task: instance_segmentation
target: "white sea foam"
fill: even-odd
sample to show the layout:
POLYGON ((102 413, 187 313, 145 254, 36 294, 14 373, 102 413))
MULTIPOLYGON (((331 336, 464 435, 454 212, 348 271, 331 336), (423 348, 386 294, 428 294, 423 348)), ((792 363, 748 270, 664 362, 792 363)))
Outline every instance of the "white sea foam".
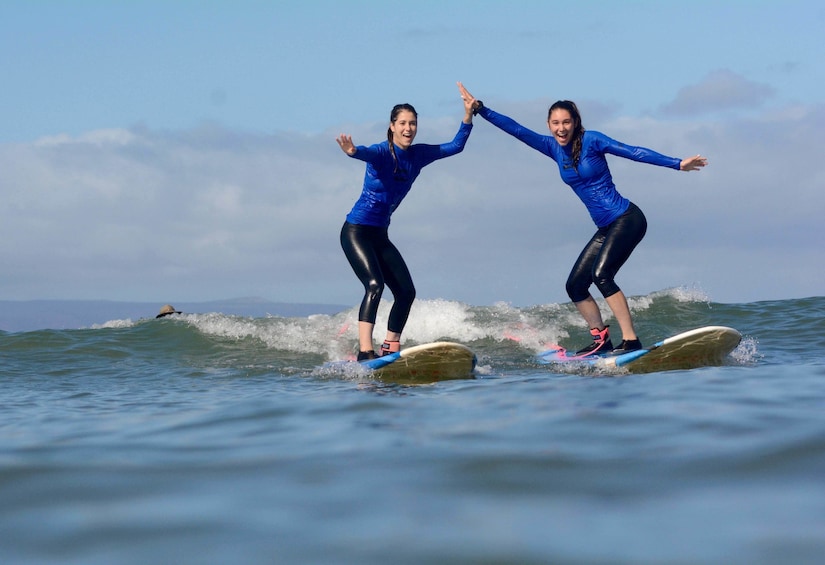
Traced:
MULTIPOLYGON (((461 302, 442 299, 417 299, 413 305, 403 336, 402 347, 441 340, 471 343, 485 340, 534 352, 543 351, 576 333, 586 332, 580 315, 572 303, 547 304, 525 308, 502 302, 489 306, 472 306, 461 302)), ((320 355, 329 360, 352 359, 358 347, 358 307, 332 315, 320 314, 303 317, 270 316, 255 318, 214 313, 177 315, 174 319, 187 324, 206 335, 231 340, 256 340, 267 348, 302 353, 320 355)), ((658 300, 669 299, 684 302, 708 302, 708 296, 698 288, 679 287, 655 292, 645 296, 629 297, 629 304, 634 314, 650 310, 658 300)), ((373 339, 376 345, 383 341, 392 304, 392 300, 383 300, 379 306, 373 339)), ((604 299, 597 299, 605 322, 611 323, 612 314, 604 299)), ((100 327, 122 327, 132 321, 110 321, 100 327)))
POLYGON ((96 329, 119 328, 126 328, 134 326, 136 324, 131 319, 127 318, 128 319, 123 319, 111 320, 101 324, 93 324, 89 329, 96 329))

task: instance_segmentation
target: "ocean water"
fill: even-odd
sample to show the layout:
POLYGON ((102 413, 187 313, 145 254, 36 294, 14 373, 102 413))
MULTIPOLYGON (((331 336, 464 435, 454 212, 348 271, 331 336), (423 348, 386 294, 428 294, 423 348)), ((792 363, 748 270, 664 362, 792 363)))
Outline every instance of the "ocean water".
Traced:
MULTIPOLYGON (((583 375, 536 365, 531 357, 550 342, 576 348, 588 337, 571 304, 475 306, 440 300, 418 300, 405 333, 405 345, 444 339, 465 343, 476 351, 480 364, 475 378, 412 386, 378 381, 359 371, 330 372, 317 367, 352 354, 356 346, 356 311, 296 318, 187 314, 168 319, 115 320, 86 329, 0 333, 0 557, 3 563, 117 564, 334 563, 403 564, 676 563, 822 563, 825 549, 825 297, 720 305, 692 289, 671 289, 630 299, 642 341, 649 342, 704 324, 736 327, 745 338, 722 366, 647 374, 583 375)), ((378 326, 384 327, 387 311, 383 305, 378 326)))

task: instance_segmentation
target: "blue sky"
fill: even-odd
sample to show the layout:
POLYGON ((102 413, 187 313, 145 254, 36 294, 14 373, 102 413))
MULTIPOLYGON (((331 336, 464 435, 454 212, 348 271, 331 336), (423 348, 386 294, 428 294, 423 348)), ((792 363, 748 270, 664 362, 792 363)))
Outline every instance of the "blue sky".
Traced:
MULTIPOLYGON (((0 3, 0 195, 0 299, 55 299, 194 301, 257 295, 275 301, 357 303, 361 292, 337 244, 340 225, 359 192, 364 166, 343 156, 333 138, 343 131, 359 144, 381 141, 391 107, 400 101, 415 104, 420 118, 418 142, 439 143, 453 138, 462 110, 455 83, 459 79, 488 105, 541 132, 548 105, 560 97, 578 101, 586 126, 625 142, 680 157, 701 153, 711 160, 705 171, 687 174, 613 159, 611 165, 619 191, 646 210, 649 234, 618 278, 629 296, 677 286, 699 287, 714 301, 741 302, 823 294, 822 216, 825 211, 823 149, 825 62, 825 7, 818 1, 496 2, 453 0, 401 2, 11 1, 0 3)), ((573 260, 594 229, 582 205, 560 181, 553 163, 478 118, 465 153, 427 167, 394 218, 391 234, 410 264, 420 297, 522 305, 566 301, 563 284, 573 260)))

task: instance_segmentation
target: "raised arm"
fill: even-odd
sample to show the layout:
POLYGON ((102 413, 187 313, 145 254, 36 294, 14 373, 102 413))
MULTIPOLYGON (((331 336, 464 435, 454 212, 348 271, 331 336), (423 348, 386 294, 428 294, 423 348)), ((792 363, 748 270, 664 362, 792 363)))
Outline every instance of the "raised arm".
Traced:
POLYGON ((511 135, 536 150, 554 159, 555 158, 550 148, 550 142, 554 142, 550 136, 543 135, 533 131, 523 126, 511 118, 493 111, 476 98, 459 82, 459 89, 465 104, 469 104, 472 108, 474 114, 479 114, 486 120, 503 131, 511 135))

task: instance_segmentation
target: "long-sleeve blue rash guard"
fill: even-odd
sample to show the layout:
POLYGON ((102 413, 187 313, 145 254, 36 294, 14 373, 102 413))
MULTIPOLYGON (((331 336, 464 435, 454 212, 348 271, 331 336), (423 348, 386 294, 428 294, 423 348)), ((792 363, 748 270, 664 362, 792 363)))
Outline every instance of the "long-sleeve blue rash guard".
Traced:
POLYGON ((450 142, 438 145, 414 144, 405 151, 396 145, 397 166, 394 160, 387 141, 369 146, 357 146, 355 154, 350 157, 367 162, 362 193, 346 218, 349 223, 382 227, 388 227, 392 214, 410 190, 414 181, 424 167, 437 160, 458 154, 463 150, 472 129, 472 124, 466 124, 462 122, 454 139, 450 142))
POLYGON ((601 228, 610 224, 627 211, 630 202, 618 192, 612 178, 605 155, 610 154, 640 162, 672 168, 679 170, 681 159, 669 157, 646 148, 626 145, 596 131, 586 130, 583 135, 581 152, 578 167, 573 167, 571 154, 572 143, 563 146, 552 136, 539 134, 522 126, 513 120, 484 106, 479 111, 480 115, 494 125, 556 161, 563 181, 570 186, 585 205, 596 226, 601 228))

